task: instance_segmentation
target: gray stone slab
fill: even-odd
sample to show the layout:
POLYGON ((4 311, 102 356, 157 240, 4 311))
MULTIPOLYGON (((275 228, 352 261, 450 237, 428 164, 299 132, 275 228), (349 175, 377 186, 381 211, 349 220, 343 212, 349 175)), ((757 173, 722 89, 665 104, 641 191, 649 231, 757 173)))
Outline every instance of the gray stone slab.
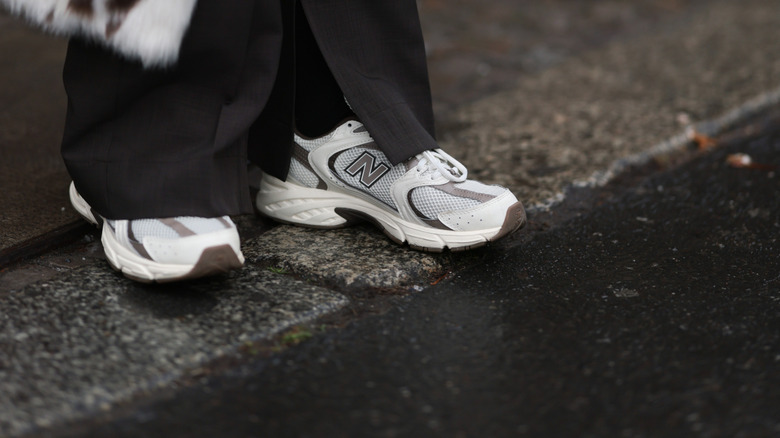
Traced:
POLYGON ((780 15, 775 0, 748 0, 740 2, 715 2, 698 10, 691 18, 661 27, 654 33, 624 41, 617 41, 607 47, 561 63, 535 76, 522 76, 515 90, 495 95, 460 109, 453 118, 464 128, 447 132, 442 142, 445 149, 467 165, 473 177, 511 187, 527 205, 540 205, 561 195, 566 187, 574 182, 588 180, 597 172, 607 169, 615 160, 639 153, 674 136, 682 134, 697 122, 713 119, 766 92, 780 88, 780 15))
POLYGON ((410 250, 393 243, 378 229, 368 226, 362 226, 333 230, 319 230, 282 225, 244 244, 245 255, 256 262, 277 267, 316 282, 342 289, 421 287, 442 276, 452 264, 454 256, 450 253, 430 254, 410 250))
POLYGON ((150 390, 163 387, 179 377, 213 359, 233 354, 244 344, 273 336, 279 332, 345 306, 349 301, 341 294, 251 265, 232 275, 203 281, 168 285, 140 285, 117 275, 102 261, 96 260, 91 264, 71 271, 58 278, 0 294, 0 436, 18 434, 35 427, 44 427, 84 416, 150 390))

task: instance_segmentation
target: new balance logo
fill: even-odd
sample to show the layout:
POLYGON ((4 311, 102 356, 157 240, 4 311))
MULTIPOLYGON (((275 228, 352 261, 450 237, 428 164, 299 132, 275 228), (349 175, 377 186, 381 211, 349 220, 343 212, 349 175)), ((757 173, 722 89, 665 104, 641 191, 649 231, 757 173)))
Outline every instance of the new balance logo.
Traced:
POLYGON ((377 158, 367 152, 363 152, 363 154, 350 164, 345 170, 350 175, 354 177, 360 172, 360 182, 369 189, 374 184, 391 169, 387 164, 381 162, 377 165, 377 158))

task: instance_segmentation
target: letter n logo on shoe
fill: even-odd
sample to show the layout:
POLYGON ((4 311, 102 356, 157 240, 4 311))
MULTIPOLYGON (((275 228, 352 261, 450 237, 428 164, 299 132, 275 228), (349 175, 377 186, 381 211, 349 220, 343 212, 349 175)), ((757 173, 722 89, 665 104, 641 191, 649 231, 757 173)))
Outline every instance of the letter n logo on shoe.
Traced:
POLYGON ((390 171, 390 167, 386 164, 381 162, 377 165, 377 158, 367 152, 363 152, 360 156, 348 166, 345 170, 348 174, 354 177, 360 172, 360 182, 365 186, 369 188, 388 172, 390 171))

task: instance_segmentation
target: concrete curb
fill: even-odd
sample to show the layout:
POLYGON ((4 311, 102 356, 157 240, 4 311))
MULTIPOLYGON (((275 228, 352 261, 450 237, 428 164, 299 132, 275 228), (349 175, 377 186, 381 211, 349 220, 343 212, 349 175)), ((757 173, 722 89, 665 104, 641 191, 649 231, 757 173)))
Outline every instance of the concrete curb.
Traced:
POLYGON ((709 137, 714 137, 755 116, 780 104, 780 88, 764 93, 725 113, 719 117, 710 120, 699 122, 690 127, 683 132, 653 146, 646 151, 617 160, 604 172, 595 172, 587 181, 578 181, 572 184, 577 187, 596 187, 605 185, 632 166, 640 166, 648 163, 657 156, 678 153, 692 142, 695 134, 702 134, 709 137))
MULTIPOLYGON (((587 188, 602 187, 633 167, 646 165, 659 156, 681 153, 694 139, 694 134, 700 134, 710 137, 718 136, 739 124, 780 104, 780 87, 774 90, 763 93, 718 117, 713 119, 696 123, 681 133, 673 136, 668 139, 656 144, 647 150, 616 160, 607 170, 594 172, 588 179, 572 182, 568 187, 587 188)), ((564 201, 565 196, 561 193, 540 203, 534 204, 527 208, 528 212, 546 211, 564 201)))

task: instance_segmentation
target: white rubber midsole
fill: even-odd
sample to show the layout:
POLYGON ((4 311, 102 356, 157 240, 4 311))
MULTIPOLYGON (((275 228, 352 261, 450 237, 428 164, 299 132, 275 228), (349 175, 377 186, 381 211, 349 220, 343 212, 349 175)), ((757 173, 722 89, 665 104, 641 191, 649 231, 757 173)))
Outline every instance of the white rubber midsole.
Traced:
POLYGON ((264 215, 285 222, 319 228, 337 228, 346 225, 348 221, 336 212, 336 208, 356 211, 372 217, 383 227, 384 231, 397 240, 419 247, 436 249, 468 247, 487 242, 501 231, 501 227, 472 231, 459 231, 445 230, 410 222, 400 217, 395 213, 352 195, 330 190, 314 189, 283 181, 264 173, 260 186, 256 199, 258 211, 264 215))

